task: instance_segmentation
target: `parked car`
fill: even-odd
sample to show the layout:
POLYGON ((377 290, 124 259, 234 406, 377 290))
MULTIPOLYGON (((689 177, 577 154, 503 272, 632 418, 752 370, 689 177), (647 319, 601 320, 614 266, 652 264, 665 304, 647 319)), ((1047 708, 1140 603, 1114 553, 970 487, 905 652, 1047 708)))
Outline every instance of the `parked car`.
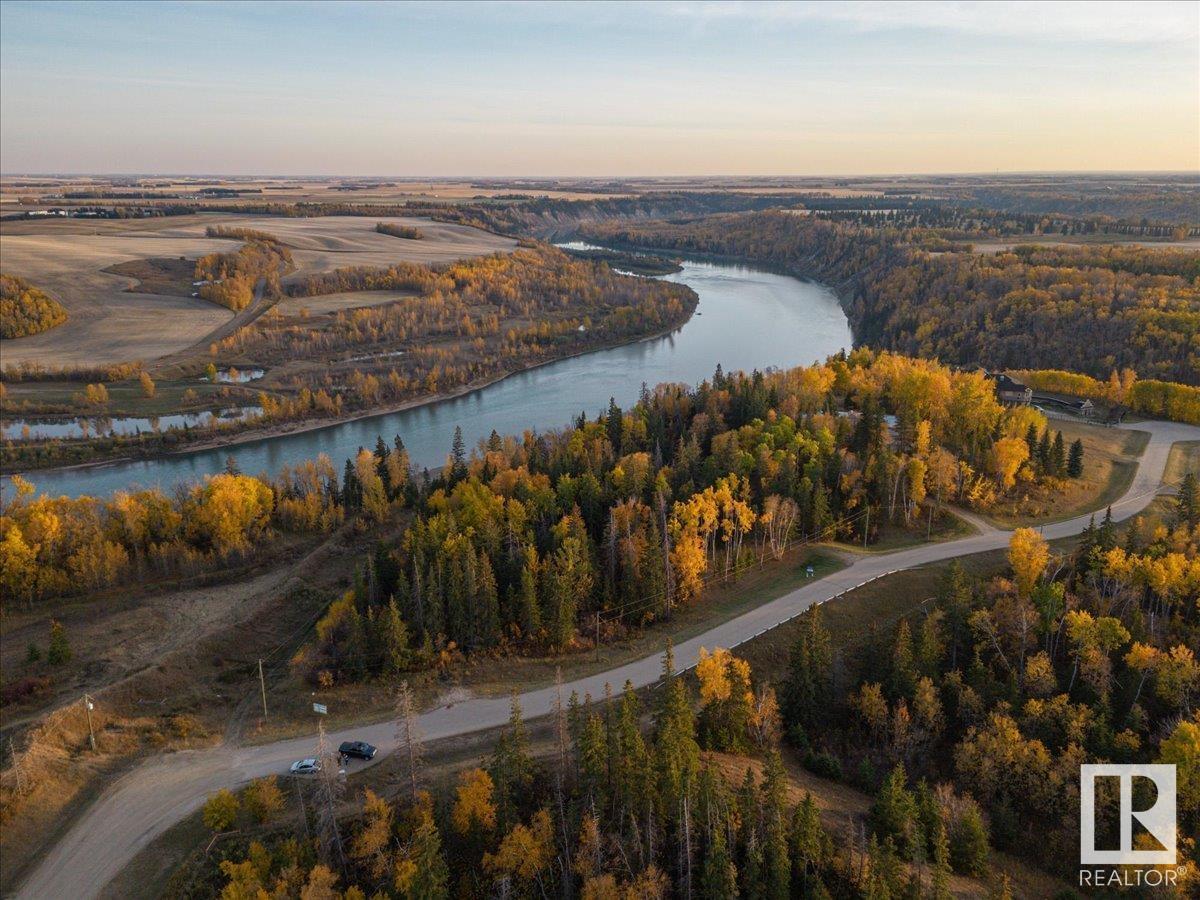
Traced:
POLYGON ((377 748, 363 741, 348 741, 341 744, 339 748, 339 752, 343 757, 370 760, 376 755, 377 748))
POLYGON ((290 772, 295 775, 310 774, 315 774, 321 770, 321 764, 319 760, 315 758, 308 758, 295 761, 290 768, 290 772))

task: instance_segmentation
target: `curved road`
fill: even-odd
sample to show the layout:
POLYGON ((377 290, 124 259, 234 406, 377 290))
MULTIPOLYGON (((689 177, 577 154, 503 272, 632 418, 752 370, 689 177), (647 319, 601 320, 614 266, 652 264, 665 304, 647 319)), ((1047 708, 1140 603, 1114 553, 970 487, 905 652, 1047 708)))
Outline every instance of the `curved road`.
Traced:
MULTIPOLYGON (((231 747, 179 752, 141 765, 112 785, 93 803, 18 890, 18 898, 88 898, 100 895, 106 884, 155 838, 200 807, 211 792, 265 775, 285 772, 290 763, 314 752, 314 738, 308 737, 259 746, 231 747)), ((777 598, 677 646, 674 653, 681 669, 694 666, 701 646, 731 648, 873 578, 936 561, 1006 547, 1010 534, 973 519, 980 531, 971 537, 883 554, 865 554, 847 568, 777 598)), ((1114 517, 1122 520, 1142 510, 1159 491, 1170 449, 1175 441, 1200 440, 1200 428, 1173 423, 1153 422, 1130 427, 1152 434, 1130 488, 1113 506, 1114 517)), ((509 699, 480 697, 429 711, 419 718, 424 739, 435 740, 502 725, 509 717, 509 699)), ((564 692, 602 696, 605 684, 644 686, 660 679, 661 653, 608 670, 564 684, 564 692)), ((393 723, 381 723, 330 734, 332 743, 359 738, 377 745, 382 756, 396 748, 393 723)), ((550 713, 556 697, 554 686, 519 695, 527 719, 550 713)), ((1041 530, 1048 539, 1072 536, 1087 527, 1088 515, 1046 526, 1041 530)))

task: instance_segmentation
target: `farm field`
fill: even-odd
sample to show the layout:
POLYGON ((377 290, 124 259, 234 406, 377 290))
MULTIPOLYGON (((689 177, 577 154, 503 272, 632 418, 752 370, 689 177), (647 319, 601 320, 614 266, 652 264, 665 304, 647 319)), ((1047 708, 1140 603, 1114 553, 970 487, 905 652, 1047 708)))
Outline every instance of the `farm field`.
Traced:
MULTIPOLYGON (((508 251, 516 247, 516 241, 466 226, 435 222, 415 217, 334 216, 314 218, 293 218, 233 216, 220 218, 220 224, 257 230, 273 234, 291 250, 296 265, 290 279, 349 266, 385 267, 401 261, 430 264, 444 263, 463 258, 508 251), (376 222, 417 228, 425 236, 419 240, 408 240, 375 232, 376 222)), ((203 236, 205 227, 218 221, 214 216, 213 222, 204 221, 179 228, 167 227, 162 234, 186 236, 203 236)))
MULTIPOLYGON (((401 261, 439 263, 513 249, 515 241, 471 228, 410 218, 391 218, 384 221, 421 228, 423 240, 406 240, 375 232, 375 220, 368 217, 329 217, 317 219, 285 219, 247 216, 215 215, 152 219, 131 223, 120 221, 11 223, 0 234, 4 271, 23 277, 58 299, 71 316, 65 324, 44 333, 4 342, 4 365, 35 363, 51 366, 93 366, 135 361, 148 363, 196 344, 232 318, 230 311, 202 299, 171 293, 141 293, 138 278, 106 271, 114 266, 148 260, 191 260, 210 252, 235 250, 239 242, 205 237, 205 228, 217 224, 270 231, 291 248, 297 264, 292 279, 346 266, 384 267, 401 261)), ((355 305, 344 296, 321 304, 329 310, 355 305)))
POLYGON ((59 300, 70 314, 67 323, 37 335, 4 341, 4 365, 30 362, 56 366, 101 365, 136 360, 150 360, 183 348, 199 340, 232 317, 231 311, 198 298, 135 292, 136 279, 103 271, 110 266, 145 258, 194 258, 209 252, 234 249, 237 242, 191 237, 166 237, 153 234, 43 234, 0 235, 0 251, 5 272, 21 276, 59 300))
POLYGON ((343 292, 305 297, 286 298, 278 302, 274 308, 279 314, 286 316, 302 316, 306 310, 309 315, 322 315, 349 309, 378 306, 415 296, 414 292, 399 290, 343 292))

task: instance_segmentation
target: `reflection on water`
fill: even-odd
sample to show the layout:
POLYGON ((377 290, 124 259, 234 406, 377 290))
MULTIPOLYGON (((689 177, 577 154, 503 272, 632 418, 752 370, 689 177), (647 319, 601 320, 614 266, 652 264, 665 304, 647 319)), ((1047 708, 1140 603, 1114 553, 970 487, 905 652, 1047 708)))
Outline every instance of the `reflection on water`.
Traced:
MULTIPOLYGON (((235 383, 242 384, 261 379, 265 373, 264 369, 255 367, 243 369, 231 368, 217 369, 217 383, 235 383)), ((200 381, 209 381, 207 376, 201 376, 200 381)))
POLYGON ((136 485, 168 487, 181 480, 194 480, 222 470, 231 455, 244 473, 274 473, 284 465, 328 453, 338 468, 360 447, 373 447, 377 436, 401 435, 416 466, 434 467, 443 464, 456 426, 461 426, 469 447, 494 430, 502 434, 563 427, 582 411, 595 416, 613 398, 624 407, 635 402, 642 385, 669 382, 695 383, 710 376, 719 362, 726 371, 808 364, 852 345, 849 325, 833 293, 826 286, 737 266, 686 262, 682 271, 664 278, 691 286, 699 295, 698 315, 668 336, 583 355, 523 372, 470 394, 408 410, 213 450, 176 455, 165 458, 30 475, 37 488, 55 494, 103 494, 136 485))
POLYGON ((217 423, 228 423, 251 419, 261 414, 261 407, 252 406, 181 414, 171 414, 154 417, 85 417, 69 420, 6 419, 0 425, 0 437, 7 440, 64 439, 116 435, 120 436, 151 432, 160 432, 188 428, 202 428, 217 423))

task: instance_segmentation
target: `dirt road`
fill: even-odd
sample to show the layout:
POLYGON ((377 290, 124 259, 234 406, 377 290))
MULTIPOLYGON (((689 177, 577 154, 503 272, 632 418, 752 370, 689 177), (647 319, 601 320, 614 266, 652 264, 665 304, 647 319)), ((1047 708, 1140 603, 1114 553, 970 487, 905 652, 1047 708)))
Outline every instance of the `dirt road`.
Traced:
MULTIPOLYGON (((284 773, 291 762, 314 752, 315 736, 252 747, 230 747, 175 753, 141 765, 114 784, 87 810, 26 881, 17 894, 18 898, 93 898, 150 841, 201 806, 209 793, 265 775, 284 773)), ((760 606, 675 647, 676 663, 683 669, 694 665, 701 647, 734 647, 844 592, 889 573, 959 556, 1006 547, 1010 533, 979 522, 980 533, 960 540, 920 546, 887 554, 866 554, 846 568, 760 606)), ((1114 518, 1125 519, 1142 510, 1158 494, 1172 443, 1200 439, 1200 427, 1154 422, 1129 427, 1152 434, 1129 490, 1113 506, 1114 518)), ((480 697, 435 709, 420 716, 423 737, 430 740, 464 734, 504 724, 510 712, 508 699, 480 697)), ((564 684, 564 697, 573 691, 599 698, 608 682, 618 691, 627 680, 637 687, 653 684, 661 675, 661 653, 564 684)), ((382 756, 395 748, 394 725, 384 723, 332 733, 331 742, 357 738, 377 745, 382 756)), ((555 688, 542 688, 519 695, 526 719, 542 716, 554 708, 555 688)), ((1047 539, 1072 536, 1087 527, 1087 515, 1043 527, 1047 539)), ((364 764, 353 763, 351 774, 364 764)))

